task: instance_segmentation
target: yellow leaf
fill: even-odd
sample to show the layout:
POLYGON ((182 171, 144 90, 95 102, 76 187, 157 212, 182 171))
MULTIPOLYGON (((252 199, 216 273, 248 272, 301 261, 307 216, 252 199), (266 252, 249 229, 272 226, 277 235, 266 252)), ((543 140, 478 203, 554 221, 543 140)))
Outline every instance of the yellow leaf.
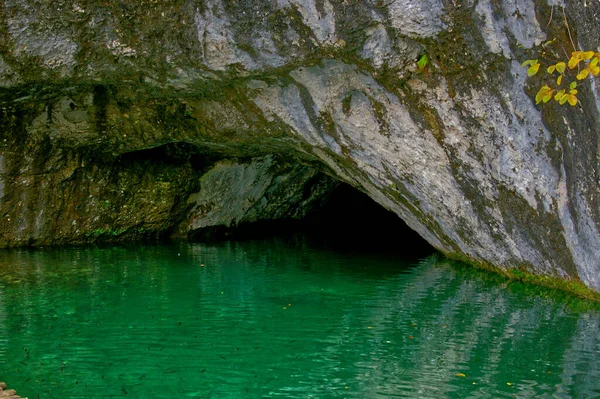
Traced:
POLYGON ((571 89, 569 92, 569 94, 576 95, 578 92, 579 91, 575 89, 571 89))
POLYGON ((594 66, 598 65, 599 61, 600 63, 600 58, 596 58, 596 57, 592 59, 590 63, 590 66, 594 66))
POLYGON ((528 70, 528 76, 532 76, 536 74, 539 71, 540 65, 541 64, 538 63, 531 65, 529 69, 528 70))
POLYGON ((559 103, 560 105, 564 105, 567 101, 569 96, 568 94, 565 94, 560 98, 559 103))
POLYGON ((575 56, 575 53, 573 53, 573 55, 570 59, 568 63, 568 65, 569 69, 573 69, 578 65, 581 60, 579 57, 575 56))
POLYGON ((597 76, 599 73, 600 75, 600 66, 594 65, 596 66, 591 66, 590 64, 589 68, 592 75, 597 76))
POLYGON ((552 65, 548 67, 547 70, 548 73, 551 74, 555 71, 556 67, 555 65, 552 65))
POLYGON ((550 90, 544 95, 542 99, 543 103, 547 103, 552 97, 554 92, 554 90, 550 90))
POLYGON ((559 102, 562 97, 565 93, 565 90, 563 89, 556 93, 556 95, 554 97, 555 101, 559 102))
POLYGON ((457 373, 456 376, 459 377, 465 377, 467 376, 463 373, 457 373))
POLYGON ((539 104, 543 99, 550 91, 550 87, 549 87, 546 85, 545 85, 541 87, 537 93, 535 98, 536 102, 536 104, 539 104))
POLYGON ((528 65, 532 65, 537 63, 538 62, 537 58, 536 60, 526 60, 526 61, 522 63, 522 67, 524 67, 528 65))
POLYGON ((577 87, 577 83, 574 81, 570 84, 569 88, 570 86, 570 89, 575 89, 577 87))
POLYGON ((557 85, 561 86, 560 85, 562 84, 563 76, 564 75, 560 75, 557 79, 557 85))
POLYGON ((560 62, 556 64, 556 69, 559 73, 563 73, 565 71, 566 67, 566 66, 565 62, 560 62))
POLYGON ((578 99, 573 95, 569 95, 568 97, 568 101, 571 106, 575 106, 578 102, 578 99))
POLYGON ((539 90, 535 97, 536 104, 539 104, 542 100, 544 94, 543 94, 540 89, 540 92, 539 90))
POLYGON ((585 68, 580 72, 579 73, 576 77, 578 80, 582 80, 586 78, 589 74, 590 70, 589 68, 585 68))
POLYGON ((595 55, 594 51, 586 51, 588 52, 584 52, 581 54, 581 58, 585 60, 589 60, 590 59, 595 55))

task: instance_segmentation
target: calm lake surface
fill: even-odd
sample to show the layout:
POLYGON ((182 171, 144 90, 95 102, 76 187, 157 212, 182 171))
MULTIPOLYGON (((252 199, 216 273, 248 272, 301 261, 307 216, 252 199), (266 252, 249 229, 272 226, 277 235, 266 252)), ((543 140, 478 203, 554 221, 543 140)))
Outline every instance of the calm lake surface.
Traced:
POLYGON ((257 241, 100 248, 94 247, 0 252, 0 378, 28 398, 361 398, 600 398, 600 311, 595 306, 556 292, 505 281, 498 277, 459 266, 435 256, 420 260, 408 260, 388 254, 340 252, 313 245, 301 237, 257 241))

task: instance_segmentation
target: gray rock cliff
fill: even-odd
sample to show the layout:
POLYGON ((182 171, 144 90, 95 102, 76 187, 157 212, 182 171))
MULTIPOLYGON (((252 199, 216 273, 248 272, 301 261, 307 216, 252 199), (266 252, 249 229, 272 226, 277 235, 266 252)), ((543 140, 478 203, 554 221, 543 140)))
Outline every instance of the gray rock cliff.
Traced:
POLYGON ((591 78, 580 85, 579 106, 565 108, 553 103, 537 107, 532 99, 542 77, 529 78, 520 63, 531 58, 554 60, 574 47, 599 51, 600 4, 596 1, 528 0, 269 0, 76 1, 56 0, 2 0, 0 8, 0 246, 37 245, 166 234, 183 235, 203 227, 280 218, 299 218, 339 180, 351 184, 397 215, 440 251, 468 260, 581 281, 600 292, 600 84, 591 78), (426 69, 418 71, 417 60, 426 53, 430 61, 426 69))

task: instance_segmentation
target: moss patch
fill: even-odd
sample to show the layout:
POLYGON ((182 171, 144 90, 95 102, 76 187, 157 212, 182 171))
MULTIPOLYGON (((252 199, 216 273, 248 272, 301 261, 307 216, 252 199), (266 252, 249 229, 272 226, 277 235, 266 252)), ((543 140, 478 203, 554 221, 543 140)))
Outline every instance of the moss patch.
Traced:
POLYGON ((473 259, 465 255, 453 253, 446 253, 445 255, 448 259, 468 264, 478 269, 488 271, 510 280, 544 287, 565 292, 572 295, 589 300, 600 303, 600 293, 592 290, 576 278, 566 279, 552 276, 536 274, 516 268, 507 269, 503 269, 485 262, 473 259))

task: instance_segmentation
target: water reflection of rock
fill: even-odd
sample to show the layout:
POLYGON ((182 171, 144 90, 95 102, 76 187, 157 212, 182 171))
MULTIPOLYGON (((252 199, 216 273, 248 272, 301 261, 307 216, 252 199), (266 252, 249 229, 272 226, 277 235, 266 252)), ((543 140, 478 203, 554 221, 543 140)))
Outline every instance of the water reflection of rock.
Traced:
MULTIPOLYGON (((312 372, 299 372, 307 385, 315 380, 338 384, 341 379, 354 381, 365 397, 379 397, 419 387, 418 397, 497 397, 512 393, 522 397, 535 397, 541 392, 562 397, 596 397, 600 392, 600 316, 596 310, 573 310, 566 301, 548 291, 528 296, 514 284, 505 287, 480 272, 456 269, 440 259, 430 258, 417 267, 389 267, 382 260, 353 257, 276 240, 271 241, 171 247, 117 248, 78 248, 60 251, 6 252, 0 261, 0 364, 6 364, 5 354, 19 354, 31 339, 51 332, 52 325, 69 332, 74 346, 50 349, 47 353, 32 353, 23 366, 34 380, 45 362, 56 364, 56 370, 90 384, 100 378, 91 371, 80 371, 84 363, 61 364, 75 353, 86 352, 93 361, 106 363, 106 373, 110 373, 114 358, 126 358, 126 349, 149 319, 120 320, 118 310, 127 307, 151 308, 165 324, 177 326, 149 346, 148 352, 181 348, 180 356, 202 356, 211 335, 222 335, 223 367, 231 368, 232 354, 261 335, 271 336, 270 345, 259 345, 267 364, 269 353, 282 351, 307 358, 314 363, 312 372), (179 304, 203 304, 216 295, 216 303, 199 307, 204 340, 188 342, 184 330, 192 320, 166 320, 179 310, 171 300, 179 297, 179 304), (110 352, 100 338, 94 343, 85 332, 75 335, 87 323, 101 330, 112 323, 122 340, 122 351, 110 352), (282 331, 305 328, 303 322, 314 327, 292 341, 279 336, 282 331), (277 331, 263 319, 266 312, 276 307, 277 331), (283 315, 309 308, 301 320, 283 315), (316 340, 323 351, 317 354, 306 352, 316 340), (113 308, 107 310, 102 298, 110 294, 113 308), (456 383, 456 373, 465 374, 462 386, 456 383), (81 301, 66 300, 74 292, 81 301), (245 336, 241 343, 234 343, 237 335, 245 336), (145 287, 143 296, 133 287, 145 287), (108 356, 98 356, 99 347, 108 356), (296 281, 291 286, 284 279, 296 281), (321 321, 316 329, 314 319, 321 321)), ((164 369, 177 370, 176 377, 186 372, 167 362, 164 369)), ((276 379, 268 383, 274 392, 279 388, 276 379)), ((217 363, 209 371, 216 374, 217 363)))

